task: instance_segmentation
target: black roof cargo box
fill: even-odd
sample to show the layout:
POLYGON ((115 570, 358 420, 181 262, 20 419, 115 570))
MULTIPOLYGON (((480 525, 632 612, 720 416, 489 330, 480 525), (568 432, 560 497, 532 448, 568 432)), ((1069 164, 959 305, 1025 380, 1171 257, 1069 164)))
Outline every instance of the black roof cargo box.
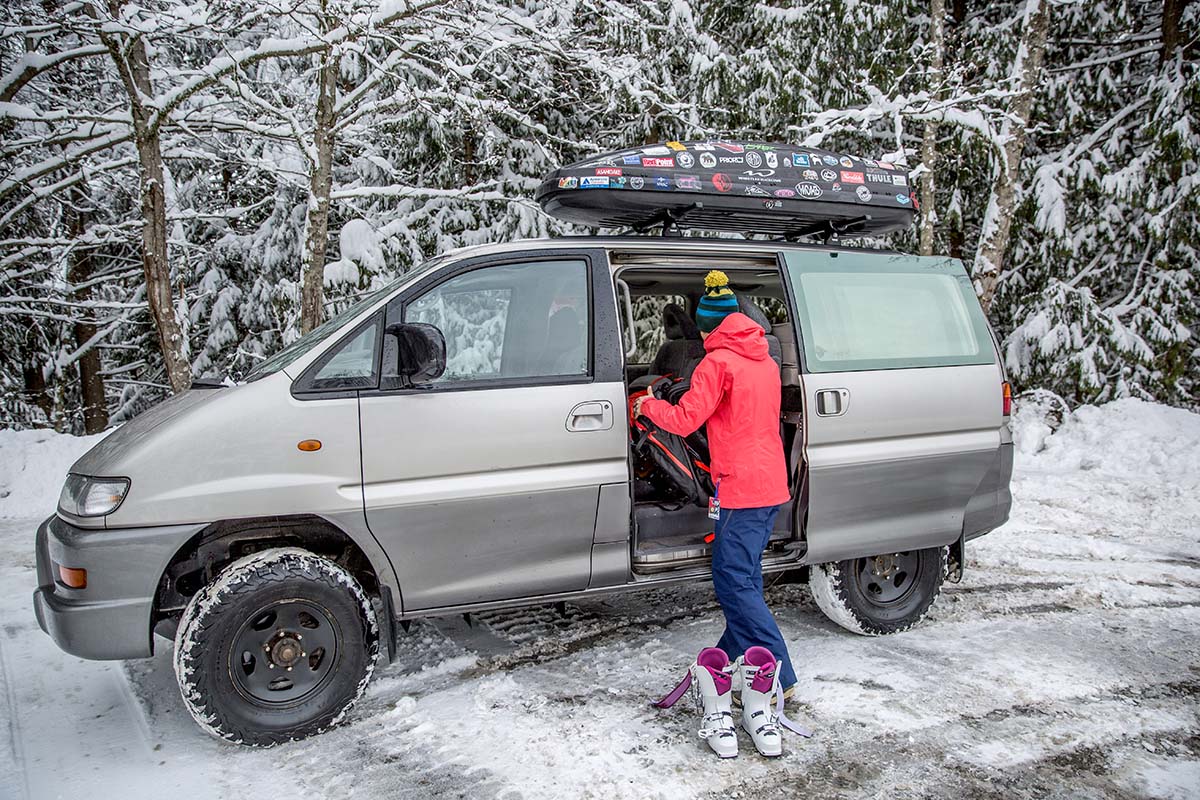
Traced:
POLYGON ((712 141, 698 142, 670 142, 607 153, 549 173, 535 195, 547 215, 585 225, 646 230, 655 226, 749 233, 771 234, 788 238, 817 234, 866 235, 902 229, 912 224, 916 205, 904 168, 878 161, 806 147, 783 144, 712 141))

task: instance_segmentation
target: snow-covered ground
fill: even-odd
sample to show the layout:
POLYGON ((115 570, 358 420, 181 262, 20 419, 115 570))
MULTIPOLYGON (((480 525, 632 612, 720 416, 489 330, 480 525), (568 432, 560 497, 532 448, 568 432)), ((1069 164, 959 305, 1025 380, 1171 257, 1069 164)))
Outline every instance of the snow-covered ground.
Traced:
POLYGON ((1029 405, 1021 412, 1014 512, 1009 525, 971 545, 964 582, 948 586, 925 625, 901 636, 873 639, 850 635, 822 618, 802 585, 778 585, 768 591, 801 675, 799 717, 817 730, 813 740, 787 739, 785 757, 770 763, 746 751, 735 761, 719 762, 705 751, 688 704, 660 712, 646 702, 674 684, 691 655, 718 637, 722 622, 709 585, 700 585, 568 606, 565 617, 548 607, 478 615, 472 628, 457 619, 414 625, 398 662, 382 667, 348 725, 318 738, 269 750, 242 749, 210 740, 189 720, 175 688, 166 641, 152 660, 123 663, 86 662, 65 655, 36 627, 31 608, 35 516, 51 509, 65 468, 88 443, 50 434, 0 432, 0 797, 233 797, 266 791, 275 796, 336 797, 877 797, 1200 797, 1200 416, 1136 401, 1122 401, 1072 414, 1053 434, 1029 405))

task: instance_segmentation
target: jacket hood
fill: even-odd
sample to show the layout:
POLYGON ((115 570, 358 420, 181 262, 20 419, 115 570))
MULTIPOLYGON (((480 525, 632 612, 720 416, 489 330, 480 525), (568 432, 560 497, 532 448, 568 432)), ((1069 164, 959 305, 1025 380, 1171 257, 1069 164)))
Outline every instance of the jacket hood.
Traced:
POLYGON ((712 352, 719 349, 728 350, 747 359, 759 361, 770 359, 769 349, 763 328, 747 316, 738 311, 727 316, 721 323, 704 341, 705 351, 712 352))

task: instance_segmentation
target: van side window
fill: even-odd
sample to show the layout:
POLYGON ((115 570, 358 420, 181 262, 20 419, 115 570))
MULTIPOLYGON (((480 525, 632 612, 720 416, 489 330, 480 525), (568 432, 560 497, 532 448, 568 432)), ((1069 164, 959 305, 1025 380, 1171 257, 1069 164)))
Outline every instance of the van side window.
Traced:
POLYGON ((811 372, 830 372, 982 364, 994 362, 991 340, 983 314, 963 266, 952 259, 843 253, 835 260, 825 254, 788 253, 786 258, 799 313, 807 369, 811 372))
POLYGON ((453 277, 405 305, 403 321, 427 323, 439 327, 447 343, 447 364, 445 372, 434 384, 514 379, 583 376, 589 375, 589 337, 590 323, 587 266, 584 261, 546 261, 485 267, 453 277))

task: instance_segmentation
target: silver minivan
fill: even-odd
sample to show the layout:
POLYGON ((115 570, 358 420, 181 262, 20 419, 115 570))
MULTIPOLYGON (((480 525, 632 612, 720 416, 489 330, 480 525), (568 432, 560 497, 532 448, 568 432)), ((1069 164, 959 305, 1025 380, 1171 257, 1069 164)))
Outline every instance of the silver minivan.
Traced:
POLYGON ((783 387, 782 433, 794 490, 764 555, 764 571, 808 580, 819 607, 837 624, 864 635, 900 632, 922 619, 945 581, 962 575, 965 542, 1000 526, 1010 513, 1012 457, 1008 386, 994 338, 960 261, 857 248, 708 238, 592 237, 491 244, 440 256, 340 314, 260 365, 238 385, 195 387, 121 426, 73 465, 56 512, 37 530, 37 621, 65 651, 94 660, 152 656, 156 633, 175 640, 175 670, 186 705, 199 724, 216 736, 248 744, 273 744, 318 732, 340 721, 366 686, 378 656, 402 649, 407 620, 577 599, 710 577, 710 522, 698 504, 677 503, 634 448, 626 409, 629 390, 656 365, 698 345, 687 325, 707 270, 725 270, 747 314, 764 326, 780 365, 783 387))

